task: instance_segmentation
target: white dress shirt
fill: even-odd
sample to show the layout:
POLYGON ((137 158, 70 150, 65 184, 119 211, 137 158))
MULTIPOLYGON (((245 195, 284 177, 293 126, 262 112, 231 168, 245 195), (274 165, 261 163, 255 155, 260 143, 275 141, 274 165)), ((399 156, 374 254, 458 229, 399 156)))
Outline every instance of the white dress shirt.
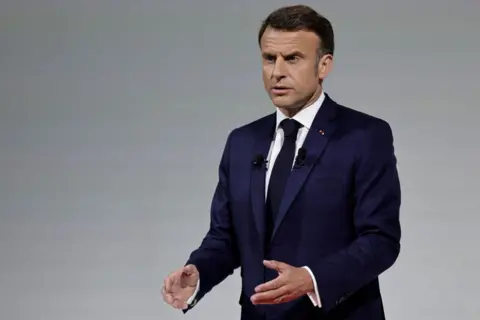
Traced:
MULTIPOLYGON (((323 91, 319 98, 313 104, 297 113, 292 119, 298 121, 302 126, 299 130, 296 142, 296 154, 302 146, 315 117, 325 98, 323 91)), ((279 126, 282 120, 288 118, 277 108, 276 117, 276 132, 270 148, 269 155, 267 158, 268 162, 265 187, 265 195, 267 195, 269 182, 273 166, 283 144, 284 136, 283 130, 279 126)), ((308 266, 303 266, 309 273, 314 284, 314 292, 307 293, 314 306, 321 307, 320 298, 316 281, 313 273, 308 266)), ((197 302, 195 298, 198 292, 200 285, 200 280, 199 280, 194 294, 188 299, 187 304, 192 306, 197 302)))

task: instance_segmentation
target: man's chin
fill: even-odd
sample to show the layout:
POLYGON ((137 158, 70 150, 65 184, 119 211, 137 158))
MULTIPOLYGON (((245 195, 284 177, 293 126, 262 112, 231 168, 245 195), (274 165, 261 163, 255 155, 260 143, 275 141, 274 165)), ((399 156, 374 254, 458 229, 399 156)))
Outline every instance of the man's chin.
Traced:
POLYGON ((279 108, 287 108, 291 107, 294 103, 294 102, 291 97, 290 97, 286 95, 279 95, 275 96, 272 96, 271 99, 274 105, 279 108))

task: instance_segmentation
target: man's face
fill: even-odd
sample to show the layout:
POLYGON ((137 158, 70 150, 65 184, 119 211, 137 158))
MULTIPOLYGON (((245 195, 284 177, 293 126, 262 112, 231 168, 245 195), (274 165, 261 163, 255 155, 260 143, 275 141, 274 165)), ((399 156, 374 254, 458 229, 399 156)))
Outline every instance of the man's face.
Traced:
POLYGON ((330 67, 331 55, 324 56, 320 59, 318 55, 319 39, 315 33, 308 31, 282 31, 268 27, 262 37, 260 43, 263 66, 263 79, 265 88, 271 99, 274 105, 281 109, 285 113, 290 113, 302 108, 315 100, 321 94, 321 82, 328 72, 330 67))

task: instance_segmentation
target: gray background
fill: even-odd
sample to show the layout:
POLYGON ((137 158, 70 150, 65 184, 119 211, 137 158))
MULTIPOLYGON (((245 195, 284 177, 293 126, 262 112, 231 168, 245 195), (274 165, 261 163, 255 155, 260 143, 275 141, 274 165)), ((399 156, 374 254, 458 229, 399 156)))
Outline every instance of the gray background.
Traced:
MULTIPOLYGON (((272 10, 289 1, 175 0, 166 1, 60 0, 2 0, 0 10, 0 319, 59 319, 239 319, 239 272, 215 288, 195 309, 185 316, 164 304, 160 294, 163 277, 183 264, 191 251, 198 246, 208 226, 209 207, 216 180, 217 167, 228 131, 274 110, 262 88, 260 57, 255 37, 261 20, 272 10)), ((330 18, 335 28, 337 45, 335 69, 326 83, 326 91, 340 103, 388 120, 393 127, 403 190, 402 221, 403 229, 402 252, 396 265, 381 277, 387 319, 479 319, 479 208, 480 146, 478 99, 480 64, 478 60, 480 20, 478 0, 397 0, 332 1, 305 1, 330 18)))

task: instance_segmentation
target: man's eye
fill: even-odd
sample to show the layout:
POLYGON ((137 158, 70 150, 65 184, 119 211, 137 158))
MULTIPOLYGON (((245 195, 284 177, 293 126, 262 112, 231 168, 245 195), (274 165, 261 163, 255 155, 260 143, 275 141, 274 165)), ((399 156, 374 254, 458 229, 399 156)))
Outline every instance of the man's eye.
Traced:
POLYGON ((297 56, 289 56, 285 59, 290 62, 295 62, 297 61, 299 57, 297 56))

